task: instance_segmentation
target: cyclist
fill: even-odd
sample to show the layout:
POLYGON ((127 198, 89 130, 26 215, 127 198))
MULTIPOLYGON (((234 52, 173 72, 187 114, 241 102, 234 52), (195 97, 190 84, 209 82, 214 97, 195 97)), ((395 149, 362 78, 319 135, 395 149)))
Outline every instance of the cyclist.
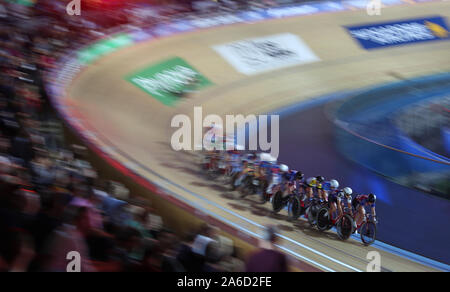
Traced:
POLYGON ((345 188, 331 192, 328 196, 328 201, 330 209, 330 218, 334 224, 337 217, 333 216, 335 213, 337 209, 338 212, 338 217, 342 216, 343 214, 342 204, 346 201, 349 208, 351 211, 351 203, 352 199, 351 195, 353 190, 349 187, 345 187, 345 188))
POLYGON ((301 171, 297 171, 296 175, 295 176, 296 188, 300 194, 303 194, 305 192, 306 188, 306 183, 304 179, 304 175, 301 171))
POLYGON ((316 193, 319 198, 321 197, 322 183, 325 180, 323 176, 319 176, 315 177, 311 177, 306 180, 306 191, 309 201, 310 201, 313 199, 314 195, 314 190, 316 190, 316 193))
POLYGON ((247 176, 250 175, 254 174, 255 170, 256 155, 254 154, 247 154, 247 156, 241 161, 243 162, 241 171, 237 179, 235 180, 234 185, 235 188, 238 187, 247 176))
POLYGON ((240 151, 236 150, 230 150, 228 151, 227 152, 226 159, 225 164, 226 162, 226 173, 228 173, 231 177, 235 172, 240 171, 241 163, 241 155, 240 151))
POLYGON ((230 150, 226 150, 225 160, 226 168, 226 173, 230 176, 234 175, 234 173, 239 172, 241 169, 242 161, 241 163, 242 157, 242 153, 243 147, 239 145, 234 145, 234 143, 232 144, 233 148, 230 150))
POLYGON ((327 196, 326 192, 323 187, 324 187, 325 179, 323 176, 318 176, 317 178, 316 176, 317 182, 316 188, 318 196, 321 202, 326 202, 327 200, 327 196))
POLYGON ((285 192, 289 190, 289 187, 292 175, 291 176, 291 171, 287 165, 283 164, 281 164, 280 167, 280 171, 282 187, 283 192, 285 192))
POLYGON ((333 179, 332 180, 324 182, 323 185, 323 191, 322 193, 324 202, 329 200, 329 196, 330 194, 338 191, 339 183, 337 180, 333 179))
POLYGON ((301 181, 303 178, 303 173, 299 171, 295 170, 287 170, 289 171, 285 172, 283 178, 286 183, 287 189, 287 193, 290 194, 295 193, 293 192, 297 189, 297 185, 301 183, 301 181))
POLYGON ((259 178, 261 182, 261 183, 266 182, 267 182, 266 189, 262 190, 265 193, 269 185, 269 183, 271 179, 271 175, 272 169, 276 163, 276 159, 268 154, 266 153, 260 153, 259 158, 259 178))
POLYGON ((269 185, 267 189, 267 194, 272 195, 274 187, 282 183, 284 174, 286 172, 289 170, 288 166, 283 164, 279 165, 274 164, 270 170, 270 181, 269 185))
POLYGON ((371 213, 375 221, 376 214, 375 210, 376 196, 371 193, 367 195, 358 195, 352 199, 352 205, 355 210, 354 223, 354 228, 356 233, 356 229, 360 227, 363 222, 365 218, 366 212, 365 207, 370 207, 371 213))

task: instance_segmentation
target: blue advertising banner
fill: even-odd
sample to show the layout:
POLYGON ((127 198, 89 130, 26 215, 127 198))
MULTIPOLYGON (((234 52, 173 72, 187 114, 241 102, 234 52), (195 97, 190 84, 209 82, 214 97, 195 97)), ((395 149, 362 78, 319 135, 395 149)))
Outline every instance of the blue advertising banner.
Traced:
POLYGON ((402 45, 414 43, 423 42, 442 40, 449 40, 449 30, 444 17, 437 16, 424 18, 407 20, 355 26, 345 26, 345 27, 353 38, 358 41, 363 48, 368 50, 377 48, 402 45))

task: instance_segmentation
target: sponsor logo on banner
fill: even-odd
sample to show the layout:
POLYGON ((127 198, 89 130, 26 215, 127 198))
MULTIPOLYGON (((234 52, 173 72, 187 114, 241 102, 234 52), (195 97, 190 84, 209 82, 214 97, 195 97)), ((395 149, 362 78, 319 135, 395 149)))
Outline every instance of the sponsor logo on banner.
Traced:
POLYGON ((320 60, 314 53, 298 36, 288 33, 264 37, 244 40, 221 45, 214 46, 213 48, 239 72, 248 75, 252 75, 281 68, 319 61, 320 60))
POLYGON ((200 73, 181 58, 176 57, 157 64, 126 77, 126 80, 130 82, 155 98, 164 104, 171 106, 185 93, 203 88, 212 84, 207 78, 200 74, 200 73))
POLYGON ((371 49, 415 43, 434 41, 449 39, 449 30, 445 20, 443 17, 430 17, 428 18, 414 19, 402 21, 373 24, 372 25, 352 26, 348 26, 346 27, 352 37, 358 41, 363 48, 367 49, 371 49))

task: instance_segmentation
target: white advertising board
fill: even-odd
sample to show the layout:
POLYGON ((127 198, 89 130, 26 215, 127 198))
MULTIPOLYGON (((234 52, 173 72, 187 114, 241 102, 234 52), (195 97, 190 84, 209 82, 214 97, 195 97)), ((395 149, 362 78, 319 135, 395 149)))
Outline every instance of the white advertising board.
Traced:
POLYGON ((277 69, 319 61, 320 60, 308 46, 296 35, 288 33, 283 33, 264 37, 242 40, 230 43, 213 46, 213 49, 217 52, 239 72, 248 75, 252 75, 277 69))

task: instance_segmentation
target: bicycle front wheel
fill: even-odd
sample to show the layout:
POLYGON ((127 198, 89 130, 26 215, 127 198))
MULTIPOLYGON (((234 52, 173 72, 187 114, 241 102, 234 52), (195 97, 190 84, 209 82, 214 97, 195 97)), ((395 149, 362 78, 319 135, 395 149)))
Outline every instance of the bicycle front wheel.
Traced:
POLYGON ((360 229, 361 239, 364 245, 366 246, 370 245, 375 241, 376 235, 376 224, 373 222, 364 222, 360 229))
POLYGON ((313 227, 316 225, 316 213, 314 212, 313 211, 314 206, 310 206, 306 209, 306 213, 309 224, 313 227))

